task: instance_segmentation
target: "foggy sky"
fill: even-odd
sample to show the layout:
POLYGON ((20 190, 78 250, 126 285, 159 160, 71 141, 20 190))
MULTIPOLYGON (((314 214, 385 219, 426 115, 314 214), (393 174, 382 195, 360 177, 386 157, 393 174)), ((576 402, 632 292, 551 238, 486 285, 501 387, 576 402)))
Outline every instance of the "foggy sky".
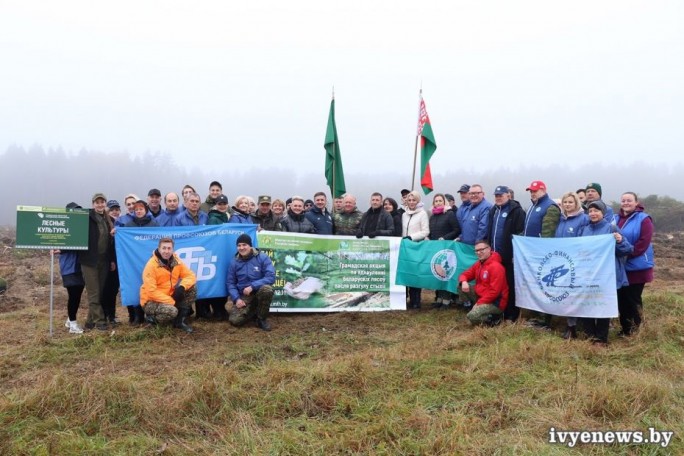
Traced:
POLYGON ((0 59, 3 69, 0 79, 0 151, 10 146, 56 148, 131 153, 162 152, 185 168, 229 174, 264 165, 314 174, 323 166, 322 146, 333 85, 335 90, 338 134, 347 174, 410 173, 421 85, 438 147, 432 165, 434 173, 486 174, 502 166, 512 169, 557 165, 573 170, 590 163, 621 165, 643 161, 650 164, 679 163, 684 142, 684 15, 680 1, 462 1, 387 2, 360 0, 333 3, 310 0, 233 2, 135 1, 120 2, 5 0, 0 9, 0 59))

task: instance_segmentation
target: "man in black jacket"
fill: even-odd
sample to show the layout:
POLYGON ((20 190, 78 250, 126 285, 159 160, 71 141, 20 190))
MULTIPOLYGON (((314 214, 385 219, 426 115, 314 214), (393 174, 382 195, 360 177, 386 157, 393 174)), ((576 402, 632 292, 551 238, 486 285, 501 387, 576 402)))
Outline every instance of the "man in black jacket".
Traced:
POLYGON ((504 313, 504 318, 511 321, 516 321, 520 313, 515 301, 512 236, 521 234, 524 230, 525 212, 517 201, 511 199, 508 187, 504 186, 496 186, 494 193, 494 205, 490 210, 488 216, 489 220, 488 239, 493 250, 501 256, 503 265, 506 271, 506 278, 509 289, 508 303, 504 313))
POLYGON ((376 192, 371 195, 370 206, 367 212, 363 214, 360 224, 356 232, 356 237, 359 238, 366 236, 373 238, 377 236, 392 236, 394 232, 394 222, 391 215, 384 209, 382 203, 383 197, 380 193, 376 192))

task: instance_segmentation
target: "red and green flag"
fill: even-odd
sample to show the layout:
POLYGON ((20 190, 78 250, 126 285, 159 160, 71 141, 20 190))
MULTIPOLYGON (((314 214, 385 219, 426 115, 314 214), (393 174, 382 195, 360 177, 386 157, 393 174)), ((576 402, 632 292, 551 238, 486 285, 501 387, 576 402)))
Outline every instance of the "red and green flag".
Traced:
POLYGON ((422 95, 420 101, 418 127, 418 131, 417 135, 420 139, 421 164, 420 173, 420 183, 425 194, 429 193, 434 189, 429 162, 437 147, 434 137, 430 121, 422 95))
POLYGON ((325 176, 333 198, 339 197, 346 193, 346 189, 340 152, 338 137, 336 128, 334 107, 335 103, 334 97, 331 102, 327 127, 324 145, 326 151, 325 172, 325 176))

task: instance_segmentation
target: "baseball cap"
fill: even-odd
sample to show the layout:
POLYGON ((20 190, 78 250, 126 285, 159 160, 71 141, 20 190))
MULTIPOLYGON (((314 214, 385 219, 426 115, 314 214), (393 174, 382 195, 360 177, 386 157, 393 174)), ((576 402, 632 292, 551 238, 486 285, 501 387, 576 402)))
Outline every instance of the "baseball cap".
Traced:
POLYGON ((466 184, 464 184, 459 188, 458 193, 468 193, 470 189, 470 185, 466 184))
POLYGON ((498 186, 495 188, 494 195, 498 195, 507 194, 510 192, 509 188, 506 186, 498 186))
POLYGON ((118 201, 116 200, 109 200, 107 203, 107 208, 110 209, 116 207, 120 208, 121 207, 118 201))
POLYGON ((149 189, 148 196, 154 196, 152 195, 161 196, 161 193, 159 189, 154 188, 150 190, 149 189))
POLYGON ((533 181, 528 187, 525 191, 536 191, 541 189, 546 190, 546 186, 544 182, 540 181, 533 181))
POLYGON ((222 194, 216 198, 215 205, 222 204, 228 204, 228 199, 226 195, 222 194))
POLYGON ((95 193, 93 196, 91 201, 94 202, 99 199, 103 199, 103 200, 107 201, 107 200, 106 196, 102 193, 95 193))
POLYGON ((262 195, 258 197, 258 204, 271 204, 271 197, 267 195, 262 195))

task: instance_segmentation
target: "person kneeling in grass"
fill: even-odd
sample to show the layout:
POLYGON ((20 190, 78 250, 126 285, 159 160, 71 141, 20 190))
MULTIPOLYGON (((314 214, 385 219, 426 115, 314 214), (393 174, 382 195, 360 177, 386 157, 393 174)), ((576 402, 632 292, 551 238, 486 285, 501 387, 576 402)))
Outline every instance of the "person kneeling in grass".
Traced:
POLYGON ((158 246, 145 266, 143 273, 143 283, 140 290, 140 302, 148 322, 154 324, 173 321, 173 326, 189 333, 194 331, 184 320, 191 314, 192 305, 196 298, 196 275, 174 253, 174 242, 171 237, 160 238, 158 246))
POLYGON ((235 259, 230 265, 227 277, 227 287, 230 297, 234 304, 229 315, 229 322, 235 326, 242 326, 249 321, 255 319, 258 327, 265 331, 270 331, 271 327, 267 320, 274 293, 272 286, 275 282, 275 269, 271 260, 267 255, 252 247, 252 241, 249 235, 243 233, 236 239, 237 253, 235 259))
POLYGON ((459 300, 463 302, 468 301, 475 304, 466 316, 472 325, 487 325, 492 326, 500 323, 503 313, 506 308, 509 291, 505 270, 501 262, 501 257, 497 252, 493 252, 489 243, 483 240, 475 242, 475 250, 478 260, 468 269, 459 276, 459 300), (470 286, 469 282, 475 280, 474 291, 470 286))

